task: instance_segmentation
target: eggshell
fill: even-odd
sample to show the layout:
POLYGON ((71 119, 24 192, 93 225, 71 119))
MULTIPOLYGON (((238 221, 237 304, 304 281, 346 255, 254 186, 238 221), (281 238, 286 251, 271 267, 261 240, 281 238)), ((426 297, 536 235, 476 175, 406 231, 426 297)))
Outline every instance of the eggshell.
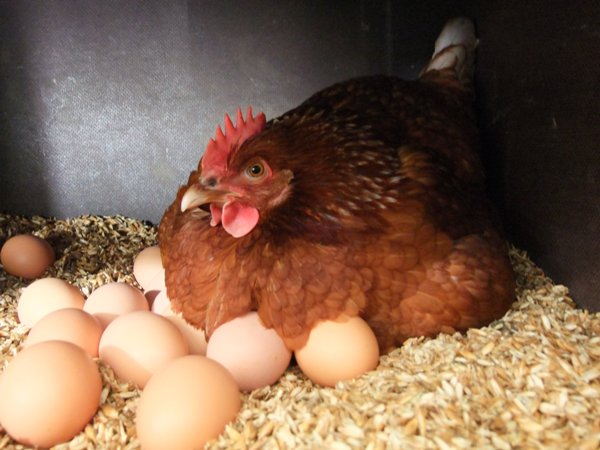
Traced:
POLYGON ((182 449, 203 449, 206 442, 218 436, 229 422, 234 419, 240 408, 240 395, 235 381, 229 372, 217 362, 198 355, 189 355, 170 362, 157 371, 148 382, 141 395, 137 409, 136 428, 142 449, 147 450, 182 449))
POLYGON ((186 321, 181 315, 174 312, 171 307, 170 301, 164 291, 160 291, 152 305, 153 312, 162 315, 176 325, 187 341, 190 354, 206 355, 206 351, 207 343, 204 331, 195 327, 186 321))
POLYGON ((21 444, 46 448, 69 440, 82 431, 98 409, 102 386, 100 374, 95 363, 80 347, 66 341, 46 341, 31 346, 18 353, 0 376, 0 422, 10 436, 21 444))
POLYGON ((339 381, 354 378, 377 367, 379 359, 379 352, 377 340, 369 325, 359 316, 337 321, 324 321, 317 324, 311 331, 306 345, 295 352, 296 361, 301 369, 313 382, 325 386, 333 386, 339 381))
POLYGON ((24 343, 24 347, 29 347, 40 342, 52 340, 57 340, 70 342, 82 348, 92 357, 98 357, 98 347, 103 328, 99 321, 91 315, 78 308, 65 308, 50 313, 39 320, 30 331, 24 343))
POLYGON ((144 288, 145 292, 160 291, 166 289, 165 280, 165 272, 162 266, 160 270, 156 276, 149 281, 144 288))
POLYGON ((202 356, 206 355, 207 343, 204 331, 196 328, 190 324, 182 317, 173 313, 171 314, 165 314, 164 317, 175 325, 179 330, 187 341, 189 352, 191 354, 202 355, 202 356))
POLYGON ((124 282, 112 282, 101 286, 93 291, 89 296, 84 305, 83 310, 93 315, 99 320, 104 328, 118 316, 135 311, 149 311, 149 306, 147 300, 140 290, 124 282))
POLYGON ((111 322, 104 331, 99 344, 99 357, 112 368, 118 377, 132 382, 142 388, 152 374, 160 367, 171 360, 188 354, 188 347, 187 342, 177 327, 167 319, 148 311, 136 311, 118 317, 111 322))
POLYGON ((159 246, 151 246, 141 251, 134 260, 133 268, 133 272, 136 280, 144 290, 154 289, 156 284, 160 284, 161 275, 164 281, 164 270, 162 264, 159 246))
POLYGON ((171 304, 165 290, 162 290, 155 296, 151 309, 155 313, 163 315, 172 314, 171 304))
POLYGON ((5 271, 13 275, 22 277, 28 279, 34 279, 42 276, 49 266, 54 263, 55 257, 52 247, 44 240, 36 236, 25 234, 21 234, 12 237, 5 242, 0 252, 0 260, 4 267, 5 271))
POLYGON ((44 316, 56 310, 66 308, 75 308, 82 309, 85 300, 80 290, 76 287, 63 280, 55 278, 43 278, 33 282, 23 290, 18 301, 17 312, 19 320, 22 324, 31 327, 40 319, 44 316))
POLYGON ((273 383, 278 380, 288 366, 291 358, 291 354, 280 337, 273 329, 269 329, 264 326, 256 312, 251 312, 243 316, 236 318, 218 327, 213 333, 209 340, 206 353, 208 357, 220 363, 231 372, 241 390, 250 391, 273 383))

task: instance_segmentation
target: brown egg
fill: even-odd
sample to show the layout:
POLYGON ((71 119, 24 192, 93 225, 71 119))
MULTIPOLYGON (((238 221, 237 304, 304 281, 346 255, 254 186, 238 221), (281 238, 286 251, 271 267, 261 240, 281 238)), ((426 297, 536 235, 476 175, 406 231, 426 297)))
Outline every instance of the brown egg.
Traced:
POLYGON ((49 266, 54 263, 55 257, 52 247, 44 240, 36 236, 25 234, 21 234, 12 237, 5 242, 0 252, 0 260, 4 267, 5 271, 13 275, 22 277, 28 279, 34 279, 42 276, 49 266))
POLYGON ((118 377, 134 383, 139 387, 143 387, 154 372, 168 361, 188 354, 188 347, 187 342, 177 327, 166 318, 148 311, 136 311, 118 317, 109 324, 102 335, 99 346, 99 354, 101 359, 112 368, 118 377))
POLYGON ((135 311, 145 311, 149 310, 149 305, 143 293, 138 289, 124 282, 110 282, 95 289, 88 297, 83 307, 83 310, 93 315, 99 320, 104 328, 117 317, 124 314, 135 311))
POLYGON ((41 318, 34 326, 29 333, 24 343, 24 347, 29 347, 40 342, 52 340, 57 340, 70 342, 82 348, 92 357, 98 357, 98 347, 103 328, 99 321, 91 315, 78 308, 66 308, 54 311, 41 318))
POLYGON ((216 362, 202 356, 190 355, 173 360, 157 371, 147 383, 142 393, 137 409, 136 428, 141 447, 145 450, 188 449, 203 449, 206 442, 218 436, 225 428, 226 424, 233 420, 240 409, 241 401, 235 380, 225 368, 216 362))
POLYGON ((379 352, 378 345, 375 335, 367 323, 360 317, 343 318, 338 321, 324 321, 317 324, 311 331, 306 345, 300 349, 295 351, 295 357, 300 368, 313 382, 325 386, 333 386, 339 381, 354 378, 377 367, 379 359, 379 352))
POLYGON ((66 341, 45 341, 24 349, 16 355, 0 376, 0 422, 10 436, 21 444, 46 448, 68 441, 83 430, 98 409, 102 385, 100 374, 95 363, 80 347, 66 341))
POLYGON ((76 287, 63 280, 49 277, 36 280, 22 290, 17 307, 17 312, 19 320, 22 324, 31 327, 40 319, 44 316, 56 310, 66 308, 83 308, 84 302, 84 297, 80 290, 76 287))
POLYGON ((206 355, 220 363, 232 373, 241 390, 250 391, 276 382, 287 368, 291 358, 291 354, 280 337, 275 331, 264 326, 256 312, 252 312, 234 319, 218 327, 211 336, 207 346, 206 355))

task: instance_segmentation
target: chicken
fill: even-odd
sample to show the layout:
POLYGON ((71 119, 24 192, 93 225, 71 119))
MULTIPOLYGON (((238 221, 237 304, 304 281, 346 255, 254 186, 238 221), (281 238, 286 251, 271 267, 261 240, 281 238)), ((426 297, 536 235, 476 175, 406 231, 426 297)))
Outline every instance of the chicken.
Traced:
POLYGON ((504 315, 514 298, 514 280, 506 245, 493 209, 485 195, 485 181, 478 153, 478 138, 473 109, 473 60, 477 43, 472 22, 461 18, 449 21, 436 42, 433 58, 414 82, 380 75, 355 79, 326 88, 282 116, 267 122, 263 114, 254 116, 250 108, 245 119, 238 109, 236 126, 226 115, 224 133, 219 126, 215 139, 210 141, 200 162, 165 213, 159 228, 159 243, 166 274, 167 292, 175 311, 181 312, 187 321, 210 335, 219 325, 255 309, 266 326, 275 329, 291 350, 301 347, 317 321, 360 315, 374 330, 382 352, 387 352, 412 336, 428 336, 482 326, 504 315))

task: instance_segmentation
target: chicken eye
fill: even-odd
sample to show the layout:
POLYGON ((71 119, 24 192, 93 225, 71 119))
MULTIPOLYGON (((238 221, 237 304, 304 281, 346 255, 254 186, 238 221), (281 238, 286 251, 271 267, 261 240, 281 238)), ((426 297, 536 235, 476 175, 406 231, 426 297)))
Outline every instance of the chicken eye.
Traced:
POLYGON ((258 178, 262 176, 265 172, 264 164, 260 163, 254 163, 247 167, 246 172, 249 177, 254 178, 258 178))

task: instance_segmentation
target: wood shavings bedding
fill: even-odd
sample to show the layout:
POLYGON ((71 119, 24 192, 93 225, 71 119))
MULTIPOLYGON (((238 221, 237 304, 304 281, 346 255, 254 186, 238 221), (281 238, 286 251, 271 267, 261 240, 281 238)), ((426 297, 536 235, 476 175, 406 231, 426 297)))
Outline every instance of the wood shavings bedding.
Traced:
MULTIPOLYGON (((519 250, 512 248, 510 254, 518 278, 517 301, 503 318, 484 328, 471 330, 466 333, 408 340, 403 346, 382 357, 377 369, 357 379, 340 383, 334 388, 322 388, 313 384, 295 367, 290 368, 276 384, 244 394, 241 412, 218 438, 206 444, 208 449, 464 449, 508 449, 515 448, 600 449, 600 316, 577 308, 564 286, 556 285, 519 250)), ((133 258, 144 248, 156 244, 156 228, 148 223, 122 217, 84 216, 66 220, 49 218, 0 215, 0 244, 16 233, 31 233, 48 240, 57 252, 57 260, 46 275, 62 278, 78 286, 86 296, 95 288, 110 281, 123 281, 135 284, 132 273, 133 258)), ((71 441, 54 447, 58 449, 135 449, 140 447, 135 434, 135 411, 140 392, 130 384, 116 379, 111 369, 98 360, 104 383, 100 408, 91 423, 71 441)), ((16 322, 16 305, 20 291, 27 283, 0 270, 0 367, 4 367, 17 352, 28 331, 16 322)), ((26 449, 8 437, 0 428, 0 449, 26 449)))

